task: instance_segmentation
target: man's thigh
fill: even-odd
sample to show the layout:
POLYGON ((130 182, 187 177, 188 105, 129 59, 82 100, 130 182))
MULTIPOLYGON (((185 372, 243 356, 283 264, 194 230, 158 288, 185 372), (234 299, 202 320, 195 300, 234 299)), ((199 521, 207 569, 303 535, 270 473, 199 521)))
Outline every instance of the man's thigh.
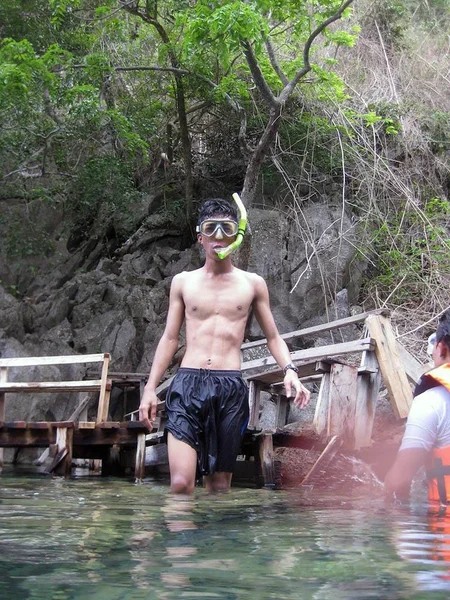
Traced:
POLYGON ((197 451, 185 442, 176 438, 174 435, 169 432, 167 434, 168 454, 171 479, 175 476, 183 476, 187 479, 195 483, 197 463, 197 451))

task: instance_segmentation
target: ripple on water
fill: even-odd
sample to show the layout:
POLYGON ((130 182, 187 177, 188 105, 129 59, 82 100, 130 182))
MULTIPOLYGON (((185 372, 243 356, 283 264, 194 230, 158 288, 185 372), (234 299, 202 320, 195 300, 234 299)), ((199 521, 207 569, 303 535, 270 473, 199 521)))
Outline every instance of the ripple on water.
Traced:
POLYGON ((450 591, 446 554, 450 547, 446 515, 432 517, 423 506, 387 506, 379 489, 373 483, 326 488, 314 485, 306 490, 273 491, 235 488, 229 494, 210 497, 199 489, 191 500, 171 497, 165 485, 149 483, 138 486, 127 481, 111 479, 69 480, 3 476, 0 494, 0 585, 2 600, 43 598, 85 600, 160 598, 282 599, 385 598, 423 598, 423 592, 433 592, 433 598, 448 598, 450 591))

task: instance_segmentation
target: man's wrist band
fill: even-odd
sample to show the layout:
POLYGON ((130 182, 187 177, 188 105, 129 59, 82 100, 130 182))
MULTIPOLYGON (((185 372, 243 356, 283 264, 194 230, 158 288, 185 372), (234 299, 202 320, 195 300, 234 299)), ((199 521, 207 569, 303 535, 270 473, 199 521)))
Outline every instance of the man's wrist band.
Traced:
POLYGON ((283 373, 285 376, 288 370, 292 370, 296 373, 298 374, 299 370, 294 364, 290 363, 283 368, 283 373))

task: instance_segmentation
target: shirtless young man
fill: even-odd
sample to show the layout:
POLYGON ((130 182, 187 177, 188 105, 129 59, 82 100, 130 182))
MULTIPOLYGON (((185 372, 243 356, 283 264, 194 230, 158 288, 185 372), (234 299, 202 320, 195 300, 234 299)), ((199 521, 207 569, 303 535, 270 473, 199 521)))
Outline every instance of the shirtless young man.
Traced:
POLYGON ((234 267, 229 256, 224 259, 218 257, 216 250, 227 246, 236 239, 238 219, 236 209, 225 200, 213 199, 204 203, 199 214, 197 239, 204 249, 206 261, 203 267, 194 271, 177 274, 172 281, 166 327, 157 347, 152 366, 139 409, 140 420, 151 430, 156 415, 157 399, 155 390, 178 348, 178 338, 184 319, 186 323, 186 353, 166 397, 167 435, 171 488, 172 493, 190 494, 194 490, 197 467, 203 475, 206 488, 209 492, 226 491, 230 488, 233 468, 248 419, 248 397, 247 386, 240 373, 241 361, 240 350, 248 317, 252 308, 267 340, 269 350, 281 368, 285 369, 284 383, 287 397, 292 397, 296 406, 305 407, 309 401, 310 392, 299 381, 295 367, 291 365, 289 349, 277 330, 270 307, 267 285, 261 277, 234 267))

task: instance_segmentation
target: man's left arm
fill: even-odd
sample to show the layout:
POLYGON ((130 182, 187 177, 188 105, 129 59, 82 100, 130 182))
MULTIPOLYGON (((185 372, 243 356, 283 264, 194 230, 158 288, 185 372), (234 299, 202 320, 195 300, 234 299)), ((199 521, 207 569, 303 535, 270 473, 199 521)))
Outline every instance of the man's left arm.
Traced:
POLYGON ((387 474, 384 481, 385 490, 389 495, 393 495, 397 497, 408 498, 410 491, 411 483, 413 479, 420 467, 424 466, 428 453, 424 448, 408 448, 399 451, 393 465, 387 474))
MULTIPOLYGON (((267 344, 270 352, 278 364, 282 369, 291 363, 289 348, 278 332, 270 307, 269 295, 266 283, 260 276, 255 275, 255 295, 253 306, 256 318, 267 339, 267 344)), ((287 398, 293 398, 294 404, 300 407, 306 407, 310 398, 310 393, 302 384, 298 378, 297 373, 291 369, 287 369, 284 378, 284 384, 287 398)))
POLYGON ((393 465, 387 474, 384 481, 385 490, 389 494, 401 497, 408 497, 411 484, 419 468, 426 465, 432 449, 435 445, 438 434, 439 422, 439 416, 435 404, 431 401, 430 393, 427 391, 414 399, 409 413, 401 446, 393 465))

